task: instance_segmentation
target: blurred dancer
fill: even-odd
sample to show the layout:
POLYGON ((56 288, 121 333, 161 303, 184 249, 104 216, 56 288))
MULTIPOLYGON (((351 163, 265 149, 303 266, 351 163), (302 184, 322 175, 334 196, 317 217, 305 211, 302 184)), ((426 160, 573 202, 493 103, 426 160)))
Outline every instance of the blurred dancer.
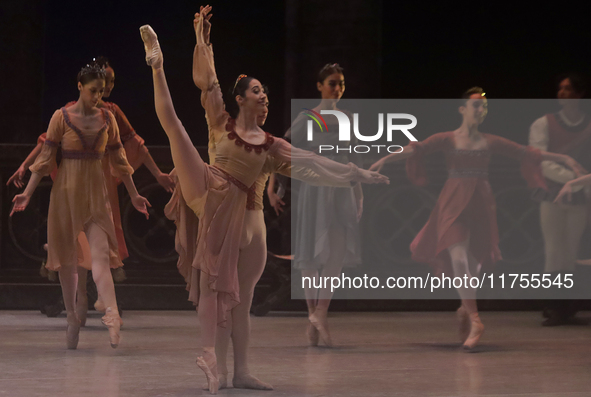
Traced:
MULTIPOLYGON (((498 245, 498 231, 496 219, 496 205, 488 179, 488 167, 491 155, 497 154, 521 160, 521 173, 531 187, 545 187, 540 166, 541 160, 551 160, 563 163, 574 169, 581 169, 577 163, 567 155, 544 152, 534 148, 520 145, 504 138, 479 132, 479 127, 486 117, 488 110, 487 100, 481 87, 474 87, 464 93, 459 111, 463 118, 462 125, 455 131, 437 133, 421 142, 412 142, 400 153, 391 154, 374 163, 370 170, 379 170, 388 162, 407 159, 407 172, 412 182, 419 185, 427 184, 424 156, 437 151, 444 151, 448 172, 448 178, 427 223, 414 239, 410 246, 413 260, 433 266, 437 274, 445 273, 460 277, 477 277, 483 265, 491 265, 502 258, 498 245)), ((484 330, 477 308, 476 289, 467 284, 457 289, 461 299, 461 305, 457 312, 460 323, 460 338, 465 349, 470 350, 476 346, 484 330)))

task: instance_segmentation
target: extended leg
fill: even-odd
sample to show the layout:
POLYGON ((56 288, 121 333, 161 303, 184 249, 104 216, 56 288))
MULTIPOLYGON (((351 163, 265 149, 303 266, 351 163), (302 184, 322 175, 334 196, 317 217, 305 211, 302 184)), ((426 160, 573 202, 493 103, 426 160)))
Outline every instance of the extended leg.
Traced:
MULTIPOLYGON (((189 204, 195 199, 203 196, 207 191, 207 180, 206 166, 193 144, 181 122, 177 117, 167 84, 164 71, 161 62, 151 62, 153 75, 155 108, 159 120, 169 139, 173 160, 185 200, 189 204)), ((149 26, 143 26, 140 30, 144 41, 148 57, 162 57, 156 34, 149 26)))

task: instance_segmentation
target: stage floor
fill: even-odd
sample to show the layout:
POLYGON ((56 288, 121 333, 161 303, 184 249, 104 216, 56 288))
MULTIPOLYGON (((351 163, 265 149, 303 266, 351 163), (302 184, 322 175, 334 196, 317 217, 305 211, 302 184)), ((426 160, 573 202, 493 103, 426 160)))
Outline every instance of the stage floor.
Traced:
MULTIPOLYGON (((220 390, 218 395, 245 396, 511 396, 561 397, 591 396, 591 326, 540 327, 541 314, 536 312, 483 312, 481 318, 486 327, 479 353, 464 353, 459 348, 454 312, 331 313, 330 322, 333 338, 338 348, 309 348, 304 334, 307 323, 304 313, 271 312, 267 317, 252 317, 251 373, 274 385, 275 391, 258 391, 231 389, 220 390)), ((192 311, 125 311, 121 345, 116 349, 110 349, 108 333, 96 312, 91 311, 86 327, 81 330, 78 350, 68 351, 65 347, 65 314, 51 319, 35 311, 0 311, 0 396, 187 396, 210 395, 200 388, 206 379, 196 365, 199 331, 196 313, 192 311)), ((591 318, 591 312, 580 313, 583 318, 591 318)))

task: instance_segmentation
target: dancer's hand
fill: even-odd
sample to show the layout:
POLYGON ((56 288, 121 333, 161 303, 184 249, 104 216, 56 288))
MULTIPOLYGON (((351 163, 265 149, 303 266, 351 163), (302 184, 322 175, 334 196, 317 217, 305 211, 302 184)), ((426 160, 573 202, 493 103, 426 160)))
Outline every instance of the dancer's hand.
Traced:
POLYGON ((285 204, 278 195, 274 192, 267 192, 268 194, 269 201, 271 205, 274 209, 278 217, 281 212, 283 212, 283 208, 281 207, 285 205, 285 204))
POLYGON ((569 156, 565 156, 565 159, 564 164, 566 165, 575 172, 576 176, 579 177, 587 174, 588 173, 583 166, 579 164, 576 160, 569 156))
POLYGON ((389 184, 389 179, 387 176, 383 175, 378 172, 359 168, 358 178, 356 178, 356 181, 364 183, 372 184, 377 183, 384 183, 389 184))
POLYGON ((567 200, 569 203, 572 199, 572 184, 569 182, 567 182, 560 191, 554 201, 555 204, 560 203, 562 202, 562 198, 566 195, 567 196, 567 200))
POLYGON ((30 196, 24 193, 17 195, 13 198, 12 202, 14 203, 13 207, 9 216, 11 216, 16 212, 20 212, 25 210, 25 209, 28 205, 30 201, 30 196))
POLYGON ((372 171, 380 172, 383 167, 385 164, 385 162, 383 158, 382 158, 370 166, 369 170, 372 171))
POLYGON ((202 35, 205 44, 210 44, 210 36, 211 24, 210 20, 213 14, 208 14, 212 10, 212 6, 208 5, 206 6, 201 6, 199 12, 195 13, 194 20, 194 27, 196 35, 198 38, 200 33, 204 34, 202 35), (200 16, 203 16, 203 23, 202 32, 197 31, 198 24, 200 16))
POLYGON ((135 208, 146 216, 146 219, 149 219, 149 214, 147 208, 148 207, 152 207, 148 200, 144 197, 139 195, 136 196, 131 198, 132 203, 135 208))
POLYGON ((175 183, 169 174, 164 173, 160 173, 156 178, 157 182, 169 193, 173 193, 175 187, 175 183))
POLYGON ((359 223, 361 219, 363 211, 363 199, 358 199, 360 200, 356 200, 357 210, 357 222, 359 223))
POLYGON ((6 184, 8 187, 13 182, 16 187, 21 188, 25 186, 23 179, 26 173, 26 169, 21 165, 17 170, 8 180, 6 184))

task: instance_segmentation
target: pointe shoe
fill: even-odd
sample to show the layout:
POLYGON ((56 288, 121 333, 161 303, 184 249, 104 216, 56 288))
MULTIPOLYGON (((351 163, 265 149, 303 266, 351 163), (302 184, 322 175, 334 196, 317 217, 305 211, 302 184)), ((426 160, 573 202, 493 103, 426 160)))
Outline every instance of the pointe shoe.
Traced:
POLYGON ((273 390, 273 386, 271 384, 264 382, 253 376, 249 374, 240 375, 234 374, 233 383, 234 388, 242 389, 261 390, 273 390))
POLYGON ((462 305, 456 310, 456 316, 458 320, 459 324, 459 337, 461 343, 465 342, 469 335, 471 326, 471 321, 468 313, 462 305))
POLYGON ((87 297, 82 297, 77 300, 76 305, 76 312, 78 317, 80 321, 80 326, 84 328, 86 321, 87 317, 88 305, 88 301, 87 297))
POLYGON ((144 43, 144 47, 146 52, 146 63, 150 66, 155 69, 161 68, 163 64, 163 57, 157 37, 155 32, 150 25, 143 25, 140 29, 141 37, 144 43))
POLYGON ((328 330, 327 318, 326 314, 323 316, 318 314, 319 312, 317 309, 314 313, 309 316, 309 321, 317 330, 324 343, 329 347, 332 347, 333 345, 332 339, 328 330))
MULTIPOLYGON (((228 388, 228 384, 227 382, 228 378, 228 374, 218 374, 218 390, 224 389, 228 388)), ((203 391, 204 390, 209 390, 209 384, 207 383, 202 386, 203 391)))
POLYGON ((211 394, 217 394, 219 387, 220 383, 217 374, 217 363, 214 349, 213 348, 209 349, 204 349, 204 355, 197 358, 196 362, 199 368, 205 373, 207 380, 209 390, 211 394))
POLYGON ((106 310, 106 314, 102 318, 102 323, 108 327, 110 339, 110 343, 112 348, 117 348, 121 340, 120 332, 120 328, 122 324, 122 321, 117 311, 114 311, 110 306, 106 310))
POLYGON ((75 313, 71 313, 73 314, 68 314, 67 318, 66 341, 68 349, 77 349, 77 345, 79 341, 80 321, 77 317, 75 313))
POLYGON ((465 341, 463 345, 464 350, 470 351, 478 344, 479 340, 482 335, 484 331, 484 327, 479 317, 478 312, 470 314, 471 323, 471 327, 470 332, 468 337, 465 341))
POLYGON ((315 326, 310 322, 309 323, 306 332, 307 337, 308 339, 309 345, 314 347, 318 346, 319 340, 319 333, 315 326))

